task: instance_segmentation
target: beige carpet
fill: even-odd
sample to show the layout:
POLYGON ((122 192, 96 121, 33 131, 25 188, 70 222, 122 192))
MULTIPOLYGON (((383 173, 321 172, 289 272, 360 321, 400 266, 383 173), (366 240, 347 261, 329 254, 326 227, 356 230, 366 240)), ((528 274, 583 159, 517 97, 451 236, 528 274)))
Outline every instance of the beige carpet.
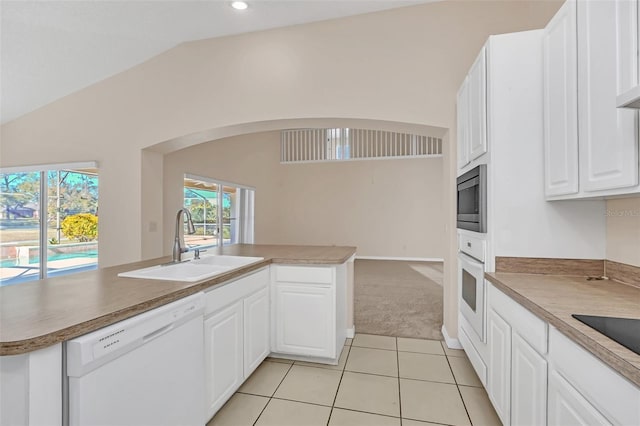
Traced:
POLYGON ((366 260, 355 260, 355 320, 356 332, 381 335, 442 340, 441 328, 443 307, 442 270, 442 262, 417 262, 366 260))

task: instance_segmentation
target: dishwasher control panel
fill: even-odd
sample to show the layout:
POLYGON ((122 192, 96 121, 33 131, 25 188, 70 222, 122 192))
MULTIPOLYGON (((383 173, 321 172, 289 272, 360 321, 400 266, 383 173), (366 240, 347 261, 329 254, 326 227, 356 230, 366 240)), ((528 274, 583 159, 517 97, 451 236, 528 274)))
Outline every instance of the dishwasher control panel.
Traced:
POLYGON ((152 340, 178 327, 195 316, 203 315, 204 309, 204 293, 201 292, 143 313, 66 342, 67 375, 72 377, 81 375, 103 364, 125 352, 152 340))

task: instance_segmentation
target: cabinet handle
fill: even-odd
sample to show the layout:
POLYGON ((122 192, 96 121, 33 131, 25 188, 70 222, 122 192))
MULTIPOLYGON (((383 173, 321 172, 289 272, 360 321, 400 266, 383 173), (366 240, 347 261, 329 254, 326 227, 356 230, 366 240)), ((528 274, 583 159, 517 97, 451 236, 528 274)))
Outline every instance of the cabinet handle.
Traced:
POLYGON ((467 242, 467 247, 471 248, 472 246, 473 245, 469 242, 467 242))

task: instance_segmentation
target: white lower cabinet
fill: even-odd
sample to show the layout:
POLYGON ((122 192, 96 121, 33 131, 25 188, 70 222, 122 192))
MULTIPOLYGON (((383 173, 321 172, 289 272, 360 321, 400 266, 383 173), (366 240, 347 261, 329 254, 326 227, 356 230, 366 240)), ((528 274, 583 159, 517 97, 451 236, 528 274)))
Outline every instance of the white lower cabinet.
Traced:
POLYGON ((63 345, 60 343, 34 351, 18 355, 0 356, 0 425, 13 425, 36 426, 40 425, 55 426, 62 425, 63 383, 63 374, 62 370, 63 358, 63 345))
POLYGON ((331 363, 336 363, 345 340, 346 328, 344 311, 346 294, 345 281, 344 264, 339 266, 312 266, 272 265, 272 321, 273 325, 272 344, 272 352, 277 354, 292 355, 298 357, 308 357, 331 363))
POLYGON ((208 318, 204 323, 205 337, 205 360, 207 415, 212 416, 218 410, 243 382, 243 303, 239 301, 208 318))
POLYGON ((489 349, 489 360, 487 384, 487 392, 502 423, 506 425, 510 424, 510 407, 511 345, 511 328, 508 323, 501 318, 494 310, 490 309, 488 313, 488 332, 487 341, 489 349))
POLYGON ((532 348, 519 334, 514 332, 512 336, 511 371, 511 424, 520 426, 531 425, 545 425, 547 405, 546 397, 547 391, 547 363, 544 357, 532 348))
POLYGON ((548 424, 562 426, 601 425, 611 425, 573 386, 554 370, 552 370, 549 376, 548 399, 548 424))
POLYGON ((321 286, 306 284, 282 283, 275 283, 275 303, 277 307, 275 323, 276 330, 275 351, 279 353, 287 353, 310 356, 331 358, 335 356, 335 321, 333 288, 329 286, 321 286))
POLYGON ((244 376, 248 377, 261 363, 269 354, 270 350, 270 332, 269 289, 266 287, 244 300, 244 376))
POLYGON ((560 426, 583 425, 640 425, 640 388, 613 370, 596 357, 525 308, 488 282, 487 289, 487 320, 488 324, 487 343, 487 393, 501 421, 506 425, 539 425, 560 426))
POLYGON ((582 424, 603 424, 640 425, 640 388, 610 368, 592 354, 580 346, 553 327, 550 327, 548 360, 550 368, 549 379, 550 392, 554 388, 554 394, 549 396, 549 425, 571 424, 562 420, 566 416, 570 419, 574 413, 582 424))
POLYGON ((547 362, 542 354, 546 353, 547 331, 547 324, 536 317, 489 283, 488 292, 488 333, 487 342, 489 350, 488 358, 489 362, 488 368, 487 393, 502 423, 506 425, 542 425, 546 423, 547 362))
POLYGON ((510 324, 491 308, 488 314, 488 333, 489 361, 487 385, 487 392, 501 421, 506 425, 541 425, 546 423, 546 413, 547 362, 536 350, 513 329, 510 324))
POLYGON ((269 269, 265 268, 215 289, 206 293, 205 298, 206 302, 204 328, 206 391, 206 419, 211 418, 224 404, 270 353, 270 316, 269 269))

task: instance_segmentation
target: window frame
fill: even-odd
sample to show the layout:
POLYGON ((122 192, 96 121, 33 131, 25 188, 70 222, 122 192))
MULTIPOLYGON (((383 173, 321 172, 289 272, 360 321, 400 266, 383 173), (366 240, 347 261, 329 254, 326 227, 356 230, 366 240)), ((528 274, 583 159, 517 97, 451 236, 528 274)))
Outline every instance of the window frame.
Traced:
MULTIPOLYGON (((47 251, 49 246, 48 231, 48 223, 49 185, 49 172, 69 171, 87 169, 94 169, 99 170, 98 162, 94 161, 89 161, 85 162, 60 163, 25 166, 4 167, 0 168, 0 174, 39 173, 39 195, 38 200, 39 230, 38 246, 39 250, 38 275, 38 280, 45 279, 52 275, 47 269, 48 259, 47 251)), ((6 283, 3 285, 12 285, 37 280, 35 278, 14 283, 6 283)), ((70 275, 75 271, 69 271, 70 275)), ((96 263, 96 269, 99 264, 96 263)))

